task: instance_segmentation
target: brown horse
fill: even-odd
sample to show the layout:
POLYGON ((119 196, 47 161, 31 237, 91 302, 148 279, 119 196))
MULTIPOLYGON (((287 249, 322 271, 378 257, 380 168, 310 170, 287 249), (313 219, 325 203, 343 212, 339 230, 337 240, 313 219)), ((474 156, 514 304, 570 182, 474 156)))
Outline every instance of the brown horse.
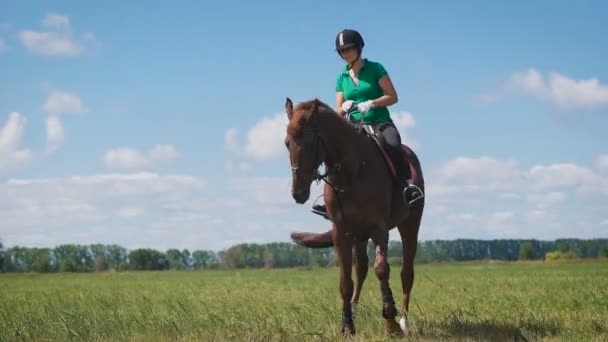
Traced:
MULTIPOLYGON (((370 135, 359 126, 344 119, 330 107, 317 99, 301 103, 295 109, 291 100, 287 97, 285 107, 289 121, 285 141, 289 151, 292 170, 292 196, 297 203, 302 204, 309 200, 311 182, 322 179, 326 182, 323 193, 328 218, 332 223, 332 229, 321 234, 307 233, 292 233, 292 239, 299 244, 310 247, 334 247, 340 269, 340 289, 342 300, 342 333, 355 334, 355 327, 352 312, 353 304, 357 304, 368 267, 367 245, 370 238, 376 246, 376 255, 374 265, 375 274, 380 282, 383 305, 382 312, 389 334, 401 334, 407 324, 410 296, 414 278, 414 260, 417 244, 417 238, 422 216, 424 201, 410 208, 403 198, 380 150, 370 135), (389 283, 390 268, 386 256, 390 230, 397 226, 402 239, 403 253, 403 265, 401 276, 403 294, 401 303, 402 313, 401 326, 396 321, 397 311, 389 283), (356 288, 352 281, 353 249, 355 257, 356 288), (322 162, 325 166, 326 174, 321 176, 317 170, 322 162)), ((418 158, 412 150, 404 145, 404 154, 410 165, 415 182, 424 192, 424 182, 418 158)))

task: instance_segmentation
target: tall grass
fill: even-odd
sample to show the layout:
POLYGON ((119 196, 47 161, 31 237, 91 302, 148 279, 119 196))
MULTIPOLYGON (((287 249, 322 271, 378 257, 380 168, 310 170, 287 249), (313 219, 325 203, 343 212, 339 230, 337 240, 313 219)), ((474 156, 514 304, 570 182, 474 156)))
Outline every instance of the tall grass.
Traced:
MULTIPOLYGON (((0 339, 4 341, 34 340, 75 341, 103 340, 108 341, 220 340, 277 341, 316 341, 340 339, 340 303, 337 268, 319 269, 204 271, 198 272, 114 272, 90 274, 0 274, 0 339)), ((497 341, 529 340, 608 341, 608 263, 553 264, 533 263, 468 263, 417 266, 410 316, 411 332, 405 340, 486 340, 497 341)), ((387 339, 381 314, 381 299, 378 281, 373 272, 369 272, 357 314, 357 340, 374 341, 387 339)), ((398 266, 391 269, 391 284, 398 303, 401 292, 398 266)))

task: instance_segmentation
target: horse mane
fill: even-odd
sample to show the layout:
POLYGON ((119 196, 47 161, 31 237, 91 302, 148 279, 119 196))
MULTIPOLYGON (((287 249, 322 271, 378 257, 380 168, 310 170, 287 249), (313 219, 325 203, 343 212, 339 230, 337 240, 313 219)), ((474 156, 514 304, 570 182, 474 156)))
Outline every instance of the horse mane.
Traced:
POLYGON ((332 128, 339 129, 351 129, 353 133, 358 133, 353 123, 343 118, 330 106, 317 98, 315 98, 310 100, 298 103, 294 108, 294 115, 288 128, 288 133, 291 135, 295 135, 301 128, 303 124, 311 120, 320 120, 327 124, 327 123, 332 124, 332 128), (317 106, 317 110, 313 112, 314 106, 317 106), (338 127, 333 127, 334 123, 338 127))

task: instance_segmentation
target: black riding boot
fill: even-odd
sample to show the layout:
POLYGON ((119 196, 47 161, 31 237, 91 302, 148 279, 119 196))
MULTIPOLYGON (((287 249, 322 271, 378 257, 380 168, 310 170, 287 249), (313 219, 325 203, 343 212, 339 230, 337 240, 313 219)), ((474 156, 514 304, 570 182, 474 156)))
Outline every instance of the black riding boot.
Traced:
POLYGON ((422 190, 414 184, 411 184, 407 181, 412 179, 412 175, 409 166, 404 157, 400 148, 398 149, 394 149, 389 146, 388 148, 391 152, 391 158, 395 165, 397 173, 397 181, 403 191, 403 197, 406 203, 413 204, 424 197, 422 190))

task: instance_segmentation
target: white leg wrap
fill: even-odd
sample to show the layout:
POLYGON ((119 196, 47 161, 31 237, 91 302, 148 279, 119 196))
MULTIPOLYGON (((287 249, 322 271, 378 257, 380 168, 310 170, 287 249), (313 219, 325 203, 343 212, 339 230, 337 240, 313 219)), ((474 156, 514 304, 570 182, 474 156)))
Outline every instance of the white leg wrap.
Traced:
POLYGON ((409 324, 408 320, 404 317, 402 317, 399 322, 399 324, 403 332, 407 332, 409 329, 409 324))

